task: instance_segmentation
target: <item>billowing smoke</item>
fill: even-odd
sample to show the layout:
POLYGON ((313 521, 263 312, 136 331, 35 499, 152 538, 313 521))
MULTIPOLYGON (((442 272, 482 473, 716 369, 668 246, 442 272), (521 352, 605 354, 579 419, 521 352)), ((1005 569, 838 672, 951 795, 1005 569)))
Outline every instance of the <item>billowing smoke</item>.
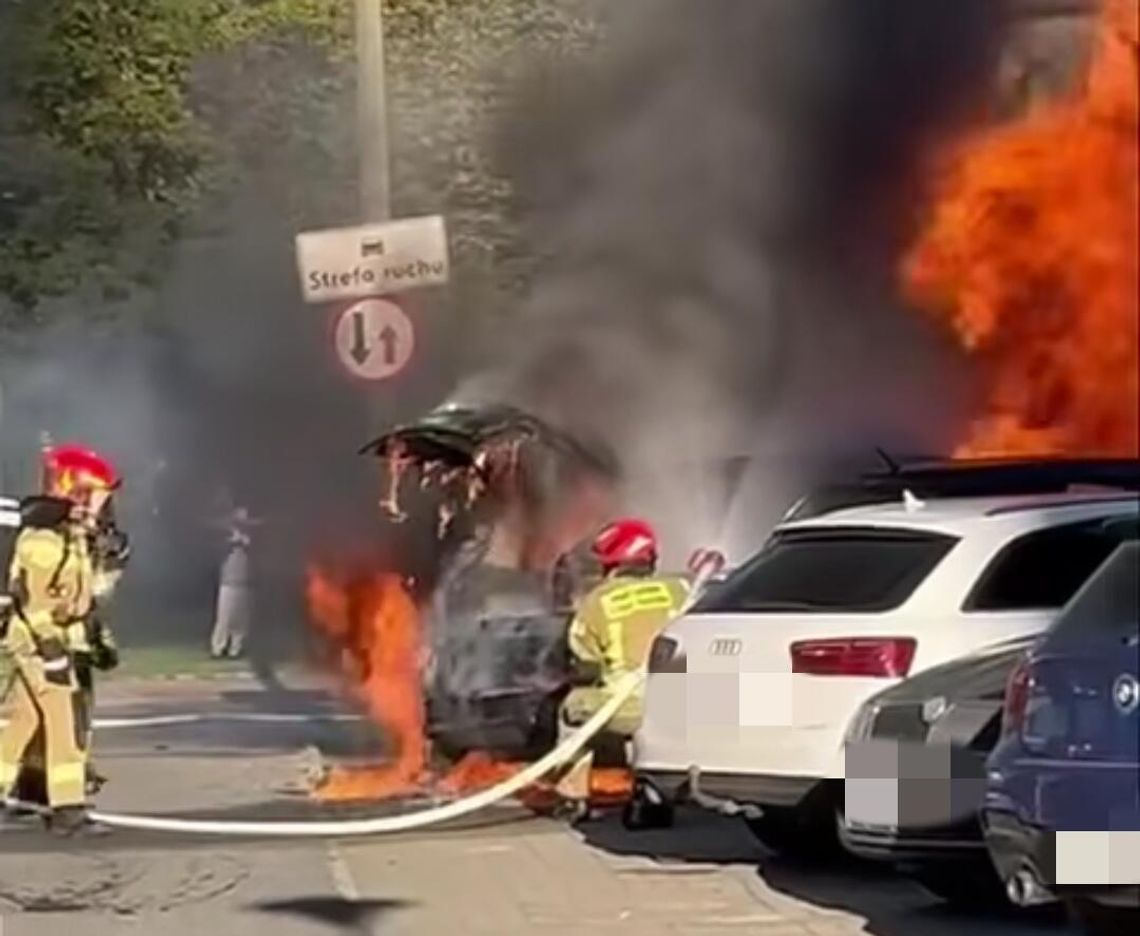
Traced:
MULTIPOLYGON (((603 5, 611 15, 599 60, 547 69, 524 80, 525 101, 487 131, 500 145, 498 169, 514 189, 519 254, 543 257, 524 302, 490 316, 466 305, 468 282, 456 281, 450 309, 419 308, 422 345, 446 366, 421 369, 367 401, 329 359, 327 311, 300 304, 290 247, 295 230, 347 223, 355 213, 349 99, 318 122, 285 106, 267 128, 254 120, 258 87, 218 67, 203 92, 203 113, 227 131, 249 128, 228 202, 205 213, 210 230, 180 244, 170 276, 114 329, 94 321, 86 307, 45 309, 46 320, 83 319, 4 342, 2 364, 5 493, 21 494, 32 482, 40 430, 90 441, 118 456, 128 476, 123 515, 139 547, 123 598, 145 589, 140 613, 126 620, 136 640, 149 633, 206 643, 221 535, 210 523, 232 496, 266 519, 258 535, 266 598, 283 604, 258 616, 296 633, 299 570, 326 531, 342 541, 373 534, 376 468, 351 454, 378 430, 425 410, 452 386, 445 347, 458 322, 474 323, 484 355, 457 398, 506 400, 589 437, 599 434, 624 459, 632 505, 662 524, 675 553, 721 537, 744 548, 805 484, 804 463, 851 450, 942 447, 955 417, 954 367, 916 317, 900 314, 893 295, 894 257, 911 213, 910 173, 926 139, 979 100, 1000 35, 1000 0, 624 0, 603 5), (740 476, 736 456, 759 458, 764 466, 756 503, 744 489, 733 512, 727 500, 740 476), (303 163, 273 141, 294 136, 319 140, 313 152, 336 165, 303 163), (321 194, 319 210, 288 211, 296 191, 321 194), (720 529, 726 513, 748 520, 735 532, 720 529)), ((401 199, 401 191, 437 191, 397 158, 397 207, 402 214, 447 210, 443 198, 401 199)), ((278 56, 271 84, 304 90, 307 64, 278 56)))
POLYGON ((1002 33, 1004 3, 987 0, 918 3, 908 0, 630 0, 617 6, 601 64, 535 75, 529 101, 500 129, 502 149, 526 224, 526 242, 546 259, 509 329, 497 329, 488 365, 457 392, 460 401, 508 400, 568 429, 600 434, 623 457, 631 503, 661 522, 677 551, 711 540, 730 547, 752 546, 814 469, 832 458, 870 454, 876 445, 907 451, 944 451, 957 429, 960 376, 938 337, 897 306, 894 285, 896 256, 915 214, 913 181, 919 158, 935 135, 982 111, 1002 33), (747 497, 730 460, 744 456, 758 468, 760 500, 734 510, 724 497, 747 497), (734 532, 720 526, 732 514, 744 525, 734 532))

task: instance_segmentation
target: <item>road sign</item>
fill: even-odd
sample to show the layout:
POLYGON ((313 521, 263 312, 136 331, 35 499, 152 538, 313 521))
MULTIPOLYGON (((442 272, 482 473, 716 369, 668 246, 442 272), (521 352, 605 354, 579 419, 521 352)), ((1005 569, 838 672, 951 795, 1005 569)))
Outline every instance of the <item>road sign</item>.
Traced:
POLYGON ((303 233, 296 235, 296 253, 303 295, 306 302, 321 303, 336 300, 393 294, 421 287, 446 283, 449 277, 449 260, 444 219, 440 215, 348 228, 303 233))
POLYGON ((334 341, 339 360, 351 375, 368 380, 383 380, 395 376, 406 366, 414 351, 415 337, 411 320, 397 304, 385 299, 372 298, 357 302, 347 307, 337 318, 334 331, 334 341))

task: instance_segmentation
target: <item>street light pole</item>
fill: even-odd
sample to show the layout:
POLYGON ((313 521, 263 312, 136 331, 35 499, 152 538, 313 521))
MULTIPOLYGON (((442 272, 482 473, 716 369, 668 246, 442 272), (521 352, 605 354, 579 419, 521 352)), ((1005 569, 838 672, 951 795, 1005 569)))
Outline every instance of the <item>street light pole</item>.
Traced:
POLYGON ((358 135, 360 205, 363 223, 387 221, 391 213, 390 196, 388 130, 383 15, 383 0, 355 0, 356 14, 358 135))

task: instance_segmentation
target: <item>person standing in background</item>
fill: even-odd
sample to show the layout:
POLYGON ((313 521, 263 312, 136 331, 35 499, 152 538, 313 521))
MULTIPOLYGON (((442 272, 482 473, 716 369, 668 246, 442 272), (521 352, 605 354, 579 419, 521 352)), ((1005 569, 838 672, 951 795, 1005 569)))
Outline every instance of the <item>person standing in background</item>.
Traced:
POLYGON ((211 639, 211 655, 215 658, 236 658, 242 655, 249 628, 252 606, 252 588, 250 562, 250 552, 252 544, 251 529, 254 523, 247 509, 239 506, 230 513, 225 556, 221 566, 214 627, 211 639))

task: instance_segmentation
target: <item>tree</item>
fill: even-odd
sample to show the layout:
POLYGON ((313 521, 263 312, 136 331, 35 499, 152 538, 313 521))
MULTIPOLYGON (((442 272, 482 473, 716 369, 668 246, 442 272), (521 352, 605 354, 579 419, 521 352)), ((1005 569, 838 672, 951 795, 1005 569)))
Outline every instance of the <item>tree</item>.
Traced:
MULTIPOLYGON (((336 0, 0 0, 0 144, 0 315, 34 322, 44 298, 80 294, 96 306, 158 276, 165 251, 192 223, 210 217, 202 208, 240 185, 271 187, 296 224, 344 224, 353 214, 355 175, 351 3, 336 0)), ((386 0, 394 145, 395 201, 398 212, 447 211, 451 217, 458 265, 479 277, 496 279, 511 233, 503 217, 509 187, 492 166, 485 126, 517 77, 513 52, 521 46, 545 55, 583 48, 591 34, 591 23, 564 0, 386 0)))
POLYGON ((343 3, 333 0, 39 0, 35 3, 0 0, 0 173, 0 301, 6 300, 9 312, 27 317, 43 297, 69 293, 81 286, 95 286, 103 295, 114 296, 148 273, 197 202, 209 177, 211 141, 188 103, 193 67, 203 56, 251 44, 289 41, 298 36, 332 53, 347 37, 343 3))

